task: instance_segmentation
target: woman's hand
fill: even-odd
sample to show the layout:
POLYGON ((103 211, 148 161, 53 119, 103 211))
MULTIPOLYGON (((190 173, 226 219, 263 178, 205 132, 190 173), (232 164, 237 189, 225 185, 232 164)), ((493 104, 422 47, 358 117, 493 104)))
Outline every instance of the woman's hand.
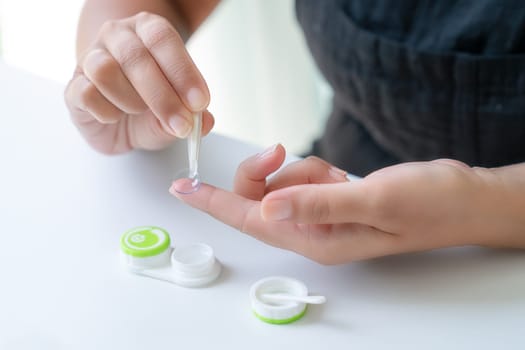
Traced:
POLYGON ((174 190, 183 184, 180 180, 172 184, 171 193, 190 205, 206 212, 227 224, 272 245, 291 250, 324 264, 334 264, 386 255, 460 245, 517 246, 509 237, 523 209, 509 207, 511 195, 501 185, 500 178, 489 170, 471 168, 460 162, 445 159, 428 162, 406 163, 382 169, 360 180, 348 182, 344 172, 318 158, 312 157, 288 165, 267 182, 266 177, 278 169, 284 160, 285 150, 280 145, 259 155, 249 158, 240 165, 235 178, 234 194, 208 185, 203 185, 198 192, 188 195, 180 195, 174 190))
POLYGON ((135 148, 148 149, 157 149, 165 147, 177 137, 184 138, 189 134, 193 125, 191 116, 193 112, 203 111, 203 134, 207 134, 213 126, 213 117, 206 109, 209 102, 209 94, 207 86, 199 71, 191 59, 180 36, 167 19, 157 15, 143 12, 129 18, 107 21, 101 28, 95 41, 81 56, 73 77, 66 88, 65 99, 71 114, 73 121, 90 145, 104 153, 121 153, 135 148))

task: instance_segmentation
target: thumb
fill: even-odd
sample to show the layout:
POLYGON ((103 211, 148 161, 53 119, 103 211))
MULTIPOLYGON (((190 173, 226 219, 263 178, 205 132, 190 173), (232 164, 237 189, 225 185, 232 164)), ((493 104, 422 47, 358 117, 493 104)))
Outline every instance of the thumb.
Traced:
POLYGON ((261 215, 264 220, 269 221, 292 221, 297 223, 314 224, 359 223, 367 223, 366 216, 370 211, 368 210, 369 204, 365 191, 361 182, 344 182, 342 183, 318 184, 308 184, 293 186, 271 192, 262 199, 261 206, 261 215))

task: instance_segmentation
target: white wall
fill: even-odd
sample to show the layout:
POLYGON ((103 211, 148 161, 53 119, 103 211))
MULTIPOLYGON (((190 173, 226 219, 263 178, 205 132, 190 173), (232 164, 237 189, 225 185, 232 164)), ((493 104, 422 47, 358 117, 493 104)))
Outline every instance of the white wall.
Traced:
MULTIPOLYGON (((293 0, 225 0, 189 43, 189 50, 208 82, 212 96, 211 110, 216 117, 216 131, 264 146, 280 142, 296 153, 306 150, 314 136, 320 133, 326 111, 328 92, 321 83, 304 43, 293 13, 293 0)), ((50 0, 46 1, 30 0, 0 0, 0 23, 2 31, 4 59, 9 63, 44 77, 66 83, 74 68, 74 42, 77 18, 82 4, 81 0, 50 0)))
POLYGON ((82 4, 80 0, 48 0, 44 1, 32 0, 1 0, 2 18, 3 55, 5 60, 12 65, 25 69, 38 75, 65 83, 73 72, 74 66, 74 42, 77 18, 82 4))

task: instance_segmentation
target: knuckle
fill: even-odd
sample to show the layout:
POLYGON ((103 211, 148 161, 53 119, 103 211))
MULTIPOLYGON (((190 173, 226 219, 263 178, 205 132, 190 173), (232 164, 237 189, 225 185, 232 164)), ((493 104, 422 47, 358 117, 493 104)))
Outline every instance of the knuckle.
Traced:
POLYGON ((305 160, 306 162, 310 162, 314 163, 323 162, 319 157, 310 155, 311 156, 306 157, 305 160))
POLYGON ((319 166, 325 167, 329 167, 331 165, 324 160, 316 156, 307 156, 309 157, 305 158, 305 161, 310 164, 314 167, 319 166))
POLYGON ((102 37, 106 37, 111 34, 116 32, 121 28, 122 24, 120 20, 108 20, 103 23, 100 29, 100 33, 102 37))
POLYGON ((174 32, 168 22, 164 18, 158 17, 150 20, 145 23, 141 26, 141 32, 142 39, 146 47, 153 49, 157 47, 161 47, 165 45, 170 42, 173 42, 175 38, 174 32))
POLYGON ((189 115, 182 109, 180 104, 177 99, 172 96, 171 91, 167 90, 163 88, 156 88, 150 92, 146 101, 147 106, 161 119, 166 119, 170 116, 176 114, 188 119, 189 115))
POLYGON ((149 53, 147 49, 143 46, 139 45, 130 45, 124 42, 118 50, 118 60, 121 66, 126 69, 130 69, 134 67, 141 62, 144 62, 149 57, 149 53))
POLYGON ((135 19, 136 19, 138 23, 145 22, 151 19, 159 16, 147 11, 140 11, 135 15, 135 19))
POLYGON ((176 78, 185 77, 189 77, 190 74, 191 76, 192 71, 191 67, 187 61, 180 59, 179 60, 175 60, 165 66, 165 69, 168 75, 172 77, 178 77, 176 78))
POLYGON ((116 72, 119 68, 118 63, 112 59, 112 57, 104 53, 103 50, 97 49, 88 54, 84 62, 84 71, 90 80, 98 82, 104 84, 108 84, 112 82, 116 72))
POLYGON ((326 222, 329 217, 330 213, 330 209, 329 202, 325 198, 321 196, 317 189, 310 193, 306 202, 310 209, 309 216, 312 221, 317 223, 321 223, 326 222))
POLYGON ((445 158, 439 158, 441 159, 432 160, 431 163, 440 164, 444 164, 456 167, 457 168, 468 169, 471 167, 470 166, 463 162, 458 160, 445 158))
POLYGON ((153 109, 162 111, 166 109, 166 105, 170 105, 172 103, 166 103, 169 99, 167 92, 167 91, 161 88, 157 88, 153 90, 152 90, 149 96, 148 103, 152 108, 153 109))

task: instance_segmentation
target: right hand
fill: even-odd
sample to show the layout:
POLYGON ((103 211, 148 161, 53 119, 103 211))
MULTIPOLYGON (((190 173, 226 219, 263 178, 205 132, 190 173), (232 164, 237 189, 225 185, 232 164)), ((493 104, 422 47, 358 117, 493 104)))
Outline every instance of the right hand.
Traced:
POLYGON ((176 138, 185 138, 190 132, 193 125, 192 114, 203 110, 203 135, 207 134, 213 126, 214 122, 213 116, 206 110, 210 99, 207 85, 185 48, 184 42, 171 23, 161 16, 149 13, 140 13, 129 18, 109 21, 102 26, 95 40, 79 58, 75 72, 65 91, 65 99, 74 123, 89 144, 99 151, 107 154, 122 153, 136 148, 153 150, 165 147, 176 138))

